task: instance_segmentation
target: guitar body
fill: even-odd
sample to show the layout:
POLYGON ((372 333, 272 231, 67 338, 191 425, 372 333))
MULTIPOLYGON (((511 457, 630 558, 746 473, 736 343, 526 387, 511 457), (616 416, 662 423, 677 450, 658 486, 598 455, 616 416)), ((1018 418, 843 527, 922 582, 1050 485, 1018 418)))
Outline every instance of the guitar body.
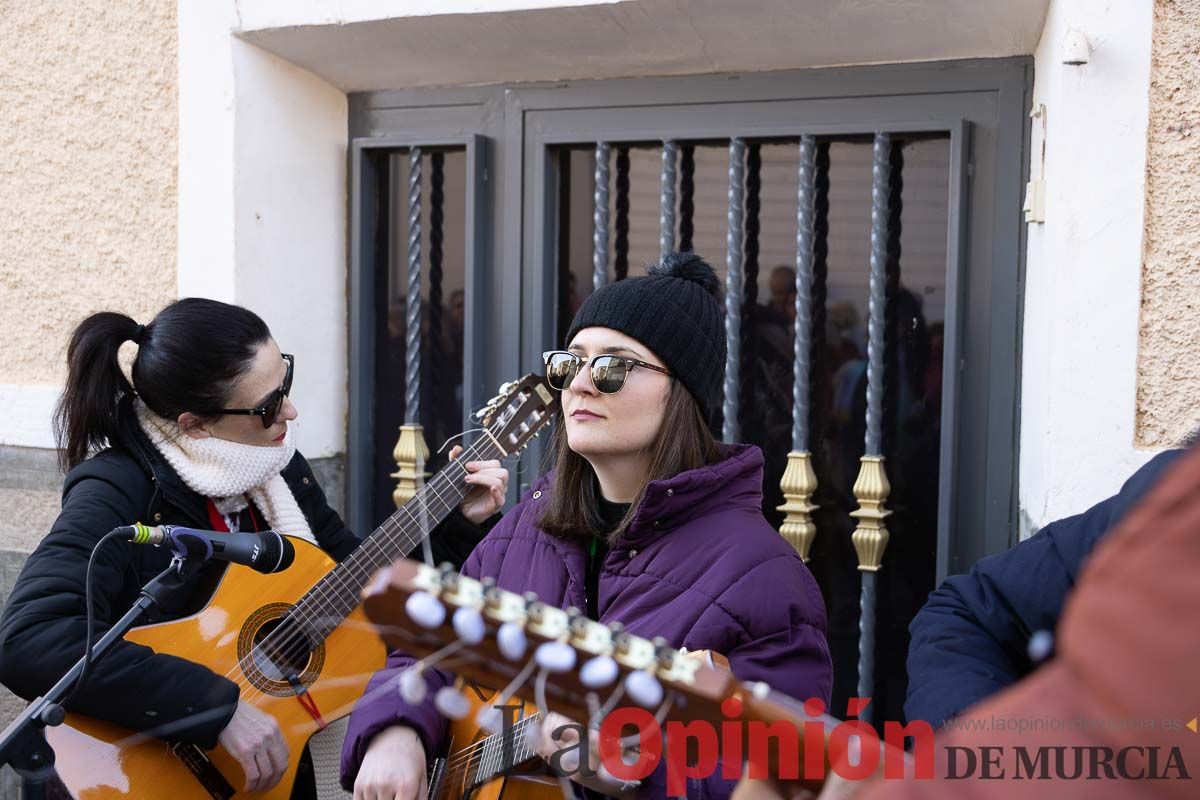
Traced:
MULTIPOLYGON (((126 639, 203 665, 241 685, 241 699, 275 718, 289 749, 289 765, 283 779, 272 790, 250 794, 239 791, 246 783, 239 764, 220 747, 212 751, 186 746, 179 746, 88 717, 70 713, 63 725, 45 730, 56 753, 56 768, 67 787, 78 800, 104 800, 123 797, 199 800, 248 797, 285 800, 290 796, 303 747, 320 726, 287 682, 271 679, 262 669, 238 662, 272 629, 282 615, 336 565, 322 550, 307 541, 291 538, 296 550, 294 564, 284 572, 265 575, 241 566, 230 566, 207 606, 191 617, 133 629, 126 639)), ((385 664, 386 651, 375 628, 357 608, 310 653, 299 661, 295 672, 325 723, 347 715, 364 692, 371 675, 385 664)))
MULTIPOLYGON (((449 720, 450 751, 445 769, 430 795, 430 800, 462 800, 468 796, 474 800, 561 800, 562 793, 556 778, 548 773, 538 758, 518 764, 508 773, 472 787, 471 769, 455 769, 455 765, 469 763, 468 756, 477 751, 490 734, 475 723, 476 715, 480 709, 494 705, 498 694, 471 683, 460 681, 458 687, 470 701, 471 712, 461 720, 449 720)), ((515 723, 538 712, 533 704, 514 696, 506 704, 521 706, 512 718, 515 723)))

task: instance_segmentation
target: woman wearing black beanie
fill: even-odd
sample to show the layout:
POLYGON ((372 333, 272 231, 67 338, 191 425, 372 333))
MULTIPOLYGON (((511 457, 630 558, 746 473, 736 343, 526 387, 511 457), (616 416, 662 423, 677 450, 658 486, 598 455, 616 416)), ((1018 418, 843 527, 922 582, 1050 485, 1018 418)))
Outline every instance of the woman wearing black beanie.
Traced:
MULTIPOLYGON (((672 646, 723 653, 739 680, 764 682, 796 698, 829 701, 832 679, 822 599, 811 573, 761 514, 762 453, 756 446, 716 443, 709 429, 710 417, 720 401, 726 351, 717 277, 710 266, 693 253, 674 253, 649 269, 647 275, 607 285, 585 300, 569 330, 567 350, 545 353, 548 382, 562 393, 562 417, 556 427, 556 464, 477 546, 462 571, 471 577, 494 577, 501 588, 520 593, 532 591, 548 604, 577 607, 603 623, 620 622, 632 635, 664 637, 672 646)), ((422 796, 426 757, 445 748, 446 725, 430 701, 409 704, 397 691, 372 691, 414 664, 411 657, 394 652, 352 717, 343 753, 343 784, 359 798, 422 796)), ((645 780, 638 796, 666 796, 664 772, 661 768, 645 780)), ((453 680, 446 672, 427 670, 428 698, 453 680)), ((734 786, 716 774, 705 780, 708 795, 727 796, 734 786)), ((565 745, 545 740, 543 754, 565 745)))

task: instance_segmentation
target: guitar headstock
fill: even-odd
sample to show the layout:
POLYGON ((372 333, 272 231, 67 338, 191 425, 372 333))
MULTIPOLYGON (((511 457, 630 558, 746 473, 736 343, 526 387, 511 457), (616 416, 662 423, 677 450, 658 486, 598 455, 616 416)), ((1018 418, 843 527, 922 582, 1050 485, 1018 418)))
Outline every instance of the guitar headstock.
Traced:
POLYGON ((559 403, 559 395, 550 389, 543 376, 529 374, 520 379, 500 385, 497 395, 489 400, 482 409, 473 415, 499 444, 507 455, 520 452, 538 432, 543 424, 553 416, 559 403))
MULTIPOLYGON (((825 766, 818 776, 800 776, 799 785, 818 792, 831 764, 859 763, 848 754, 878 747, 880 756, 906 766, 912 763, 902 749, 856 732, 840 738, 830 735, 844 723, 826 714, 822 703, 816 709, 772 690, 765 683, 741 682, 729 671, 682 653, 660 638, 651 640, 628 633, 617 624, 603 625, 576 611, 542 603, 534 594, 520 595, 498 588, 493 580, 477 580, 411 560, 401 560, 379 573, 365 594, 364 609, 389 647, 423 659, 436 653, 450 662, 444 666, 469 682, 496 689, 515 684, 514 695, 545 704, 543 710, 556 711, 578 722, 597 721, 597 714, 622 707, 641 706, 660 723, 705 721, 720 738, 729 730, 740 736, 739 721, 759 721, 771 726, 781 722, 797 731, 796 750, 771 749, 747 756, 770 776, 784 775, 780 765, 812 762, 803 752, 811 745, 822 750, 816 758, 825 766), (538 699, 537 686, 544 688, 544 696, 538 699), (532 666, 539 674, 532 681, 532 666)), ((423 679, 410 682, 424 687, 423 679)))
MULTIPOLYGON (((366 594, 364 609, 390 647, 422 658, 458 641, 453 669, 459 676, 496 689, 507 684, 532 658, 548 672, 546 700, 550 708, 578 720, 589 717, 588 693, 605 695, 622 685, 626 697, 654 712, 667 694, 674 693, 680 707, 687 706, 689 719, 720 720, 720 702, 743 689, 730 673, 683 654, 662 639, 649 640, 594 621, 574 609, 563 610, 536 599, 499 589, 492 581, 479 581, 414 561, 402 559, 381 573, 366 594)), ((517 693, 533 698, 528 686, 517 693)))

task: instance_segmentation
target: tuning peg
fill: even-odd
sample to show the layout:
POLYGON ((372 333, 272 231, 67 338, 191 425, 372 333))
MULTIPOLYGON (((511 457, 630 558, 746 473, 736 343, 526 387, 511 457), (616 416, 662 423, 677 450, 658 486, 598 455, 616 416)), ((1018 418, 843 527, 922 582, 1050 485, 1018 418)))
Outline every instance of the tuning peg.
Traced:
POLYGON ((427 686, 424 676, 420 670, 414 666, 406 669, 400 674, 399 687, 401 697, 411 705, 419 705, 424 701, 427 695, 427 686))
POLYGON ((587 689, 598 689, 609 685, 616 680, 618 673, 618 666, 615 660, 605 654, 591 658, 583 664, 580 670, 580 681, 587 689))
POLYGON ((460 580, 460 576, 452 564, 448 562, 444 562, 438 566, 440 577, 440 581, 444 590, 449 593, 453 593, 457 591, 460 580))
POLYGON ((650 672, 640 670, 630 673, 626 678, 624 684, 626 691, 633 700, 645 708, 655 708, 659 706, 663 697, 663 688, 657 679, 650 672))
POLYGON ((405 609, 408 616, 420 625, 429 629, 437 628, 445 621, 446 610, 440 601, 428 592, 418 591, 411 594, 405 604, 405 609))
POLYGON ((610 627, 612 634, 612 640, 614 651, 621 655, 628 655, 632 640, 630 635, 624 632, 623 627, 618 623, 613 623, 610 627))
POLYGON ((562 673, 571 670, 576 662, 576 654, 573 648, 563 642, 545 642, 539 646, 535 654, 535 660, 539 668, 552 673, 562 673))
POLYGON ((510 661, 517 661, 523 658, 527 647, 527 641, 523 628, 514 622, 506 622, 501 625, 497 633, 497 641, 501 654, 510 661))
POLYGON ((529 621, 535 624, 540 624, 544 618, 544 604, 540 602, 536 593, 530 592, 526 592, 523 596, 526 603, 525 613, 529 621))
POLYGON ((653 637, 652 642, 655 648, 655 656, 658 663, 663 669, 670 669, 674 664, 676 659, 679 655, 678 651, 672 647, 668 641, 662 637, 653 637))
POLYGON ((436 709, 445 717, 452 720, 462 720, 470 713, 470 703, 468 699, 463 693, 452 687, 447 686, 442 688, 436 693, 434 701, 436 709))
POLYGON ((469 607, 459 607, 452 616, 453 627, 460 640, 472 645, 479 644, 485 636, 486 628, 483 618, 477 609, 469 607))
POLYGON ((497 587, 495 578, 489 577, 481 580, 482 590, 482 594, 485 606, 488 610, 497 611, 501 606, 503 596, 500 589, 497 587))

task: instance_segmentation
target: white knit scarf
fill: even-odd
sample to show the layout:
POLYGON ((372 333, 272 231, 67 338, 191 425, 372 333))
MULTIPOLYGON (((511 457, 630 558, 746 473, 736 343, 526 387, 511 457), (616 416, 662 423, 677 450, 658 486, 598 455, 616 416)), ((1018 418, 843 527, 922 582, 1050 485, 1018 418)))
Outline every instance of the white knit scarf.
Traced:
POLYGON ((260 446, 243 444, 213 437, 198 439, 184 434, 175 422, 158 416, 139 400, 135 404, 139 424, 154 445, 189 488, 212 500, 221 514, 239 513, 248 506, 247 495, 265 515, 270 529, 316 542, 308 523, 280 472, 290 462, 296 450, 290 425, 283 443, 275 446, 260 446))

